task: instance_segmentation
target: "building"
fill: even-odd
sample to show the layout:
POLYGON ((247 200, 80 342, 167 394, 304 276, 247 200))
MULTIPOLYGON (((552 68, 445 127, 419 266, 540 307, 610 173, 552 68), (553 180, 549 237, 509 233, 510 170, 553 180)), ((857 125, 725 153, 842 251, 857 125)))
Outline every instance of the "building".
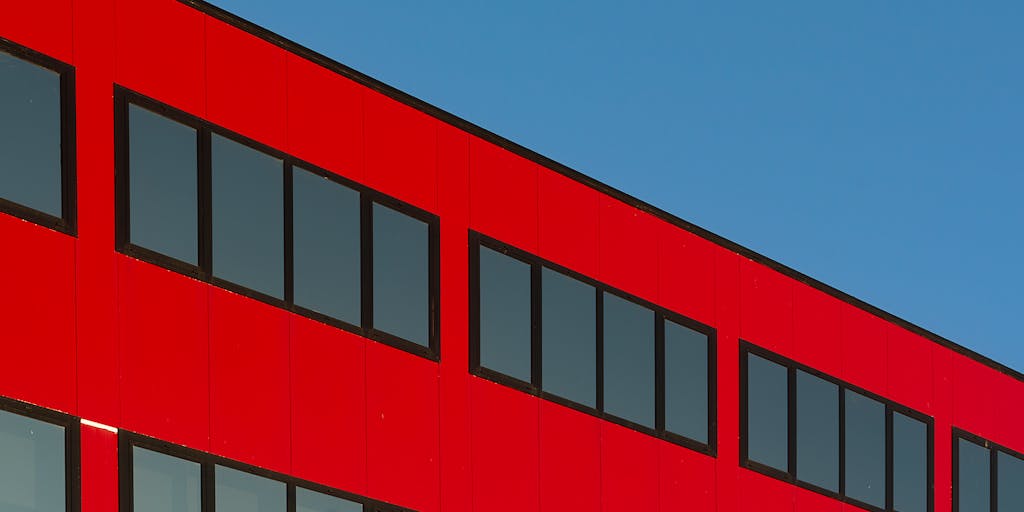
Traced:
POLYGON ((445 511, 597 510, 978 512, 1024 510, 1024 375, 325 58, 198 0, 37 0, 5 3, 0 15, 0 265, 4 272, 0 297, 0 512, 22 512, 445 511))

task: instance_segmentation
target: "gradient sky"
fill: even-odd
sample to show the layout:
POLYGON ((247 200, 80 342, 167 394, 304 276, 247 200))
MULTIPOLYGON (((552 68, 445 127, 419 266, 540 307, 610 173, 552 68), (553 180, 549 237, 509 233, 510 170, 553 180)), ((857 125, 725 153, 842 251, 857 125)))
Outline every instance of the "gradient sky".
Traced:
POLYGON ((1024 242, 1024 1, 1008 0, 906 2, 791 0, 656 1, 564 0, 470 1, 214 0, 215 4, 523 145, 1017 369, 1024 370, 1024 311, 1022 258, 1024 242))

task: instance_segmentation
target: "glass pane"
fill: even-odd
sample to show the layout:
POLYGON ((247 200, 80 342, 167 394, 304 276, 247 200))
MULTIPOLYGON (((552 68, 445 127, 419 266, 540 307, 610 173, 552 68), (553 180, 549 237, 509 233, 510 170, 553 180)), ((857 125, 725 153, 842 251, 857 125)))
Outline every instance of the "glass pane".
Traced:
POLYGON ((194 265, 198 265, 197 140, 196 130, 131 104, 129 108, 129 143, 130 241, 134 244, 194 265))
POLYGON ((133 447, 133 490, 134 512, 200 512, 201 500, 201 467, 198 463, 140 448, 133 447))
POLYGON ((361 324, 360 213, 360 197, 358 192, 315 174, 295 168, 293 174, 294 302, 298 305, 355 325, 361 324))
POLYGON ((280 482, 222 466, 216 466, 215 475, 216 488, 215 490, 216 512, 286 512, 286 485, 280 482))
POLYGON ((480 360, 482 366, 526 382, 531 382, 531 266, 526 263, 481 246, 479 250, 480 268, 479 272, 480 292, 480 360))
POLYGON ((212 172, 213 272, 216 277, 277 298, 283 298, 284 277, 283 180, 283 161, 218 135, 212 135, 212 172))
POLYGON ((0 51, 0 197, 57 217, 62 216, 61 170, 60 75, 56 73, 0 51))
POLYGON ((784 471, 788 471, 788 373, 787 368, 750 353, 748 357, 747 407, 748 411, 747 427, 748 447, 748 459, 784 471))
POLYGON ((610 414, 648 427, 653 428, 655 416, 655 339, 655 328, 653 311, 608 293, 603 293, 604 373, 604 410, 610 414))
POLYGON ((429 298, 429 225, 423 222, 379 204, 373 204, 373 326, 377 329, 424 346, 429 346, 429 298))
POLYGON ((839 491, 839 386, 800 370, 796 372, 797 392, 797 479, 834 492, 839 491))
POLYGON ((362 512, 363 508, 362 504, 336 497, 316 492, 300 487, 296 487, 296 512, 362 512))
POLYGON ((998 505, 996 510, 1005 511, 1024 511, 1024 461, 1008 454, 1001 452, 997 452, 997 484, 998 494, 997 499, 998 505))
POLYGON ((879 507, 885 507, 885 408, 884 404, 854 392, 845 390, 845 434, 846 438, 845 457, 846 495, 862 502, 879 507))
POLYGON ((709 341, 707 335, 670 321, 665 321, 665 429, 703 443, 708 443, 708 416, 709 412, 708 373, 708 359, 709 341))
POLYGON ((954 483, 958 486, 959 512, 990 512, 990 453, 988 449, 966 440, 958 439, 958 481, 954 483))
POLYGON ((545 391, 590 407, 596 407, 596 291, 593 287, 545 267, 542 271, 542 384, 545 391))
POLYGON ((894 510, 898 512, 927 512, 929 488, 928 477, 928 447, 927 424, 899 413, 893 412, 893 498, 894 510))
POLYGON ((0 511, 25 512, 63 512, 65 508, 65 432, 63 427, 0 410, 0 511))

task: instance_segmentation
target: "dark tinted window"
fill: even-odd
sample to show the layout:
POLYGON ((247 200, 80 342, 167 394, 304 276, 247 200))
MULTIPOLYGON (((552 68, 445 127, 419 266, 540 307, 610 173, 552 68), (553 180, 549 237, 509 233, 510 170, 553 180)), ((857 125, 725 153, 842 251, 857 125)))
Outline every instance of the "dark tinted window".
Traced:
POLYGON ((131 104, 129 108, 129 167, 130 241, 134 244, 194 265, 198 264, 197 189, 197 130, 131 104))
POLYGON ((61 140, 61 92, 59 74, 0 51, 0 197, 57 217, 62 217, 61 140))
POLYGON ((360 323, 361 284, 360 279, 360 198, 358 192, 315 174, 296 168, 293 172, 293 198, 294 300, 295 304, 356 325, 360 323))
POLYGON ((824 380, 798 369, 796 377, 797 410, 797 478, 803 481, 834 492, 839 491, 839 387, 835 384, 824 380))
POLYGON ((747 408, 748 415, 747 434, 748 459, 784 471, 788 469, 788 371, 785 367, 750 353, 748 357, 747 408))
POLYGON ((283 298, 284 277, 283 182, 283 161, 215 134, 212 138, 213 273, 217 277, 276 298, 283 298))
POLYGON ((531 268, 529 264, 481 246, 479 251, 480 364, 484 367, 527 382, 531 380, 531 268))
POLYGON ((426 223, 379 204, 373 204, 373 328, 424 346, 429 346, 429 229, 426 223))
POLYGON ((708 411, 709 407, 708 370, 708 357, 709 343, 708 336, 704 334, 670 321, 665 321, 665 429, 703 443, 708 443, 708 411))
POLYGON ((604 411, 613 415, 649 427, 654 428, 655 404, 655 328, 653 311, 608 293, 603 293, 604 382, 604 411))
POLYGON ((296 512, 362 512, 364 506, 358 503, 297 487, 296 490, 296 512))
POLYGON ((960 512, 988 512, 990 508, 990 453, 988 449, 966 440, 960 439, 958 443, 958 504, 960 512))
POLYGON ((998 504, 997 511, 1024 511, 1024 461, 1004 452, 997 452, 997 485, 998 493, 997 500, 998 504))
POLYGON ((16 512, 64 512, 66 507, 65 498, 65 477, 66 473, 65 458, 65 431, 62 427, 5 411, 0 411, 0 510, 16 512))
POLYGON ((216 512, 286 512, 286 485, 280 482, 222 466, 216 466, 215 480, 216 484, 215 494, 216 506, 216 512))
POLYGON ((134 446, 132 455, 133 463, 133 496, 134 512, 200 512, 201 500, 201 468, 199 463, 140 448, 134 446))
POLYGON ((543 387, 546 391, 590 407, 596 406, 596 291, 593 287, 545 267, 542 271, 542 340, 543 346, 542 359, 543 387))
POLYGON ((900 512, 927 512, 929 491, 928 458, 928 428, 926 424, 902 414, 893 412, 893 509, 900 512))
POLYGON ((845 394, 845 459, 846 495, 865 503, 879 507, 885 507, 885 472, 886 468, 885 453, 886 447, 885 424, 885 404, 846 389, 845 394))

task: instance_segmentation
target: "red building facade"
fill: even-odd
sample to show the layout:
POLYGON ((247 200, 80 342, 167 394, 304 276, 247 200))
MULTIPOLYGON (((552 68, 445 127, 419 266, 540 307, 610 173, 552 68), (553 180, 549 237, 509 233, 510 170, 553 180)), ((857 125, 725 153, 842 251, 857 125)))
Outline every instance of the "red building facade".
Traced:
MULTIPOLYGON (((748 511, 928 510, 938 512, 1015 511, 1023 437, 1024 375, 939 337, 198 0, 39 0, 0 9, 0 92, 15 97, 31 68, 52 88, 32 108, 51 103, 47 126, 25 122, 34 109, 3 114, 4 137, 49 130, 49 140, 7 144, 20 160, 0 156, 0 267, 6 270, 0 305, 4 357, 0 359, 0 406, 17 441, 0 441, 0 450, 63 463, 62 502, 48 505, 42 469, 0 488, 0 510, 160 511, 137 490, 148 474, 138 469, 149 452, 175 457, 193 482, 176 490, 207 512, 229 509, 231 470, 258 476, 285 510, 342 510, 341 505, 303 505, 306 492, 337 496, 367 510, 470 511, 579 510, 748 511), (347 272, 338 255, 311 254, 306 244, 324 244, 313 204, 322 182, 352 207, 348 225, 331 216, 336 245, 354 250, 347 272), (189 164, 187 217, 166 216, 183 203, 159 199, 183 182, 160 181, 159 169, 176 159, 189 164), (178 130, 180 147, 145 161, 144 119, 178 130), (254 169, 267 162, 265 203, 246 203, 261 192, 256 174, 230 179, 228 153, 254 169), (50 192, 21 191, 18 170, 36 165, 48 171, 50 192), (186 232, 186 246, 161 246, 144 228, 160 234, 186 232), (350 299, 316 295, 326 274, 350 299), (572 302, 575 289, 587 297, 577 310, 551 309, 572 302), (509 270, 494 288, 488 261, 509 270), (39 455, 43 442, 60 443, 60 454, 39 455), (805 403, 823 403, 830 413, 809 415, 805 403), (675 335, 698 343, 679 353, 675 335), (266 282, 262 264, 281 270, 266 282), (38 492, 8 498, 27 485, 38 492)), ((348 204, 323 198, 324 209, 348 204)))

